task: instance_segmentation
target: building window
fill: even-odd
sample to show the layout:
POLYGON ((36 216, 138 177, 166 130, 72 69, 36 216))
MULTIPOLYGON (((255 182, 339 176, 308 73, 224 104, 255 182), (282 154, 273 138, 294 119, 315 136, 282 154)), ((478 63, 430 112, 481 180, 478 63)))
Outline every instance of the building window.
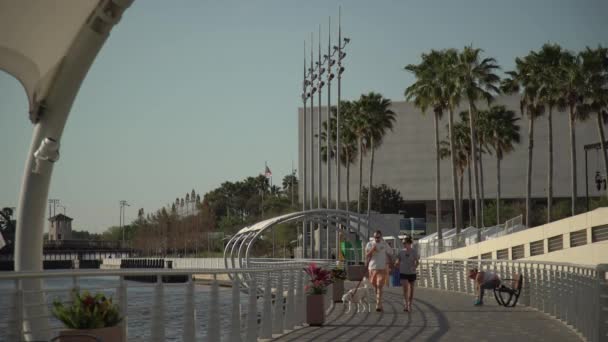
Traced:
POLYGON ((508 249, 504 249, 500 250, 497 250, 497 259, 500 260, 508 260, 508 249))
POLYGON ((520 259, 525 257, 524 246, 525 245, 519 245, 511 248, 512 260, 515 260, 520 259))
POLYGON ((58 235, 57 239, 60 240, 62 239, 62 235, 59 233, 60 234, 56 234, 58 235))
POLYGON ((539 240, 530 243, 530 256, 532 256, 541 255, 545 253, 544 246, 544 240, 539 240))
POLYGON ((570 233, 570 247, 574 247, 581 246, 587 244, 587 229, 577 231, 573 232, 570 233))
POLYGON ((592 242, 596 242, 608 240, 608 225, 603 225, 601 226, 597 226, 592 228, 592 242))
POLYGON ((548 252, 552 252, 560 250, 564 249, 563 248, 563 235, 559 235, 548 238, 548 252))
POLYGON ((488 252, 488 253, 481 254, 481 259, 487 260, 492 259, 492 252, 488 252))

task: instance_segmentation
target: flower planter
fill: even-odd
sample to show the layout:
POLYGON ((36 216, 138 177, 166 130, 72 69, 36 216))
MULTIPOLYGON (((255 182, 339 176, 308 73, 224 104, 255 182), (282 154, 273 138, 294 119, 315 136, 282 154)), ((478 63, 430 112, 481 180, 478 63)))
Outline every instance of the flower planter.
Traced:
POLYGON ((307 295, 306 300, 306 323, 311 326, 319 326, 323 325, 325 316, 324 307, 324 295, 320 294, 315 294, 313 295, 307 295))
POLYGON ((332 285, 333 302, 336 303, 342 302, 342 297, 344 293, 344 280, 340 279, 336 279, 332 285))
POLYGON ((125 342, 123 339, 121 325, 117 326, 95 329, 73 329, 63 330, 59 332, 59 336, 64 338, 59 338, 58 341, 73 342, 94 342, 98 337, 101 341, 116 342, 125 342))
POLYGON ((347 279, 351 281, 358 281, 362 280, 366 273, 366 266, 364 265, 347 265, 346 269, 347 275, 347 279))

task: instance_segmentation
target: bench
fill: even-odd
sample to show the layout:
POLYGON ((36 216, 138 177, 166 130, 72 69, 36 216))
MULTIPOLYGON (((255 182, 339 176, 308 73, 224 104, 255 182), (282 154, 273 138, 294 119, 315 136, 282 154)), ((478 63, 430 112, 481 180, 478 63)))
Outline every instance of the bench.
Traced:
POLYGON ((507 307, 514 307, 517 303, 522 290, 523 282, 523 275, 519 274, 515 274, 514 279, 503 279, 502 284, 498 287, 494 289, 494 295, 496 300, 498 304, 507 307), (510 286, 506 285, 510 283, 510 286))

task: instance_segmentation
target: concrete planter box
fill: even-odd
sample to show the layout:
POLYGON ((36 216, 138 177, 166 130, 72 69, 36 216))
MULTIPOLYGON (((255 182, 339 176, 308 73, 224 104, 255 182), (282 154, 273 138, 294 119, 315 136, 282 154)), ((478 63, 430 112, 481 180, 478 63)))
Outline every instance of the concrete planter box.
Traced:
POLYGON ((123 339, 121 326, 119 324, 118 326, 95 329, 73 329, 63 330, 59 332, 60 338, 56 341, 75 342, 89 342, 100 341, 125 342, 123 339))
POLYGON ((307 295, 306 300, 306 323, 311 326, 319 326, 323 325, 325 316, 324 305, 324 295, 318 294, 313 295, 307 295))
POLYGON ((334 303, 338 303, 342 302, 342 297, 344 293, 344 280, 338 279, 331 285, 332 287, 333 301, 334 303))
POLYGON ((366 269, 365 265, 347 265, 346 268, 347 275, 347 279, 350 281, 359 281, 363 279, 363 278, 366 274, 367 269, 366 269))

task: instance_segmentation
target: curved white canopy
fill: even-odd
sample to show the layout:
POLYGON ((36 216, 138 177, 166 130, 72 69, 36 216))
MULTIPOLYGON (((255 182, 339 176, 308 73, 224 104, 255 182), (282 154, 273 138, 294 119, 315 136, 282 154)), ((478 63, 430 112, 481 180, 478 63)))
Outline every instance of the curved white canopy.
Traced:
POLYGON ((48 88, 67 51, 78 32, 98 4, 99 0, 54 0, 50 1, 30 0, 0 0, 0 69, 5 71, 19 80, 25 89, 31 109, 35 108, 36 103, 45 97, 48 88))

